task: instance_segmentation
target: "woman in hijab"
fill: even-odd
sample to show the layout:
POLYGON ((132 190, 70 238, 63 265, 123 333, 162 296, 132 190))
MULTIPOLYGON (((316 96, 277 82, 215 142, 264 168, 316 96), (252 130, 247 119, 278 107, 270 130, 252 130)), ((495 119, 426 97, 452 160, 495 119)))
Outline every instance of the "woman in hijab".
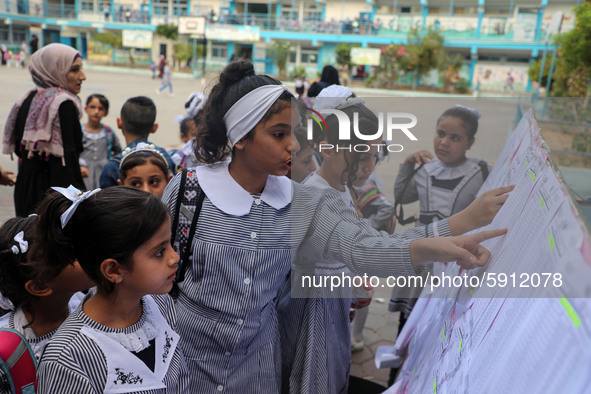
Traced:
POLYGON ((33 212, 50 186, 66 187, 72 185, 83 190, 84 186, 79 164, 79 157, 82 150, 82 133, 80 123, 83 111, 81 102, 78 96, 82 83, 86 78, 82 68, 82 57, 74 48, 58 43, 48 45, 34 53, 30 60, 29 68, 35 88, 21 97, 13 107, 6 122, 3 141, 3 153, 10 154, 15 153, 21 160, 14 192, 16 216, 26 216, 33 212))

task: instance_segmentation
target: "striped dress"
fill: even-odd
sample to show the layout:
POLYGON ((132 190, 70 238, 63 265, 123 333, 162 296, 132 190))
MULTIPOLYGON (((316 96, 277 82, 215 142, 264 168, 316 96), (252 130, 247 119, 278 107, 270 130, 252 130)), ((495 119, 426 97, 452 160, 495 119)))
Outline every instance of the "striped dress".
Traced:
MULTIPOLYGON (((351 298, 327 298, 333 295, 320 292, 316 298, 291 298, 284 296, 294 289, 283 289, 278 306, 279 311, 282 342, 283 380, 282 392, 315 394, 319 393, 348 393, 348 387, 351 355, 350 341, 351 337, 349 315, 351 298)), ((343 193, 330 188, 327 182, 318 175, 315 174, 306 179, 305 183, 338 193, 346 206, 350 207, 349 214, 356 215, 349 192, 343 193)), ((433 227, 414 229, 398 235, 397 239, 408 241, 434 235, 433 227)), ((438 229, 439 235, 451 235, 447 222, 441 222, 438 229)), ((319 259, 315 262, 317 267, 329 264, 336 266, 335 262, 319 259)), ((301 267, 301 259, 297 259, 294 267, 301 267)), ((366 221, 362 222, 368 229, 372 222, 366 221)))
MULTIPOLYGON (((192 263, 187 269, 185 279, 179 286, 180 293, 176 303, 177 327, 191 376, 191 392, 276 393, 280 391, 281 376, 280 335, 276 299, 292 268, 292 283, 299 281, 303 275, 321 270, 335 273, 349 270, 370 275, 415 275, 415 269, 410 265, 409 239, 376 232, 352 210, 343 204, 341 197, 333 190, 322 191, 313 187, 292 183, 288 178, 269 176, 263 194, 251 195, 239 186, 229 174, 227 162, 212 166, 202 166, 190 171, 188 176, 197 176, 205 197, 192 246, 192 263)), ((178 174, 167 186, 163 198, 174 218, 180 179, 178 174)), ((304 322, 288 313, 282 324, 292 324, 298 332, 300 325, 319 324, 318 328, 309 326, 309 336, 323 331, 323 322, 304 322)), ((292 294, 297 297, 309 296, 318 297, 327 295, 324 290, 291 286, 292 294)), ((414 238, 433 236, 433 229, 413 229, 414 238)), ((448 222, 440 222, 441 235, 449 235, 448 222)), ((320 366, 317 372, 319 381, 327 375, 326 366, 320 366)), ((314 351, 316 346, 312 340, 306 352, 314 351)))
POLYGON ((166 393, 188 393, 188 381, 187 368, 178 343, 178 336, 172 329, 162 314, 168 315, 167 310, 174 307, 169 296, 146 296, 142 298, 143 314, 137 323, 125 329, 114 329, 103 326, 89 318, 82 310, 82 306, 65 321, 47 346, 38 369, 38 393, 56 394, 73 393, 100 393, 107 392, 155 394, 166 393), (155 346, 155 363, 153 371, 128 349, 139 351, 149 346, 155 346), (142 339, 151 341, 147 346, 143 346, 142 339))
MULTIPOLYGON (((0 317, 0 328, 9 328, 18 331, 27 339, 32 350, 36 358, 37 362, 39 362, 44 349, 47 344, 52 337, 56 333, 57 329, 39 337, 33 332, 32 328, 26 327, 29 323, 24 313, 23 309, 19 306, 18 308, 0 317)), ((80 292, 76 292, 71 298, 68 304, 69 313, 73 313, 78 308, 84 296, 84 294, 80 292)), ((2 394, 11 392, 7 378, 3 369, 0 369, 0 393, 2 394)))

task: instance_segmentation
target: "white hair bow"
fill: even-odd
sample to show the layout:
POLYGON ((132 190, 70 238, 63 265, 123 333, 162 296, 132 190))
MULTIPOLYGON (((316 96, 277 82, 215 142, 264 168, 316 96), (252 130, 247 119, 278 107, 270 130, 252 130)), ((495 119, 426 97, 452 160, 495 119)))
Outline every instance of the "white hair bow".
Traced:
POLYGON ((14 310, 15 308, 13 304, 9 299, 5 297, 0 293, 0 309, 9 310, 14 310))
POLYGON ((10 248, 14 254, 25 253, 27 252, 28 248, 28 241, 24 240, 24 231, 20 231, 14 238, 14 241, 16 241, 18 245, 14 245, 10 248))
POLYGON ((56 187, 52 187, 52 189, 60 193, 71 201, 73 202, 72 206, 65 211, 60 218, 61 220, 62 230, 66 225, 75 212, 80 203, 94 194, 101 190, 100 188, 95 189, 91 191, 82 192, 73 186, 71 184, 68 188, 56 187))

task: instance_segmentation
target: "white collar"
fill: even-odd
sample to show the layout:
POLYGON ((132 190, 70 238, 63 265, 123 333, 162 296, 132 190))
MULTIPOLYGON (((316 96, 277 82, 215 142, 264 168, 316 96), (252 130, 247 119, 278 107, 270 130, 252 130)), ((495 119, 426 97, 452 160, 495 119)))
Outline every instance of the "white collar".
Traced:
MULTIPOLYGON (((253 196, 239 185, 231 176, 228 167, 231 160, 227 160, 222 162, 211 165, 197 167, 196 172, 200 186, 214 206, 228 214, 236 216, 243 216, 248 214, 254 201, 253 196)), ((277 210, 281 209, 288 205, 292 199, 292 189, 291 180, 286 177, 269 175, 264 189, 260 199, 277 210)))

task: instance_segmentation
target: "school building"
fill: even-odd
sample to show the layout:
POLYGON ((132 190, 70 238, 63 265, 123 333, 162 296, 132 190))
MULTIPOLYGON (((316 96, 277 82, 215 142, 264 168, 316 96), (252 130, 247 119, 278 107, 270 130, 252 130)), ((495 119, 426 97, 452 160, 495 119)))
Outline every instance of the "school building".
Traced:
MULTIPOLYGON (((266 54, 274 41, 282 39, 291 43, 291 52, 287 68, 289 74, 295 67, 304 67, 310 79, 314 79, 325 64, 336 64, 335 48, 342 43, 359 45, 369 56, 385 45, 406 43, 410 28, 434 28, 445 37, 445 47, 449 52, 461 54, 465 62, 460 75, 485 90, 506 90, 509 82, 513 91, 531 91, 532 84, 527 75, 528 66, 533 61, 553 51, 551 35, 573 29, 575 16, 573 8, 585 0, 225 0, 0 0, 0 43, 15 51, 35 33, 40 40, 40 45, 59 42, 75 46, 90 63, 112 63, 139 66, 149 64, 163 54, 172 59, 173 43, 155 34, 157 25, 193 22, 185 17, 199 17, 204 23, 199 35, 180 35, 177 42, 206 42, 206 68, 219 70, 234 56, 250 58, 259 72, 276 73, 276 65, 266 54), (96 33, 122 33, 122 48, 114 49, 93 39, 96 33)), ((369 71, 369 65, 361 68, 369 71)))

